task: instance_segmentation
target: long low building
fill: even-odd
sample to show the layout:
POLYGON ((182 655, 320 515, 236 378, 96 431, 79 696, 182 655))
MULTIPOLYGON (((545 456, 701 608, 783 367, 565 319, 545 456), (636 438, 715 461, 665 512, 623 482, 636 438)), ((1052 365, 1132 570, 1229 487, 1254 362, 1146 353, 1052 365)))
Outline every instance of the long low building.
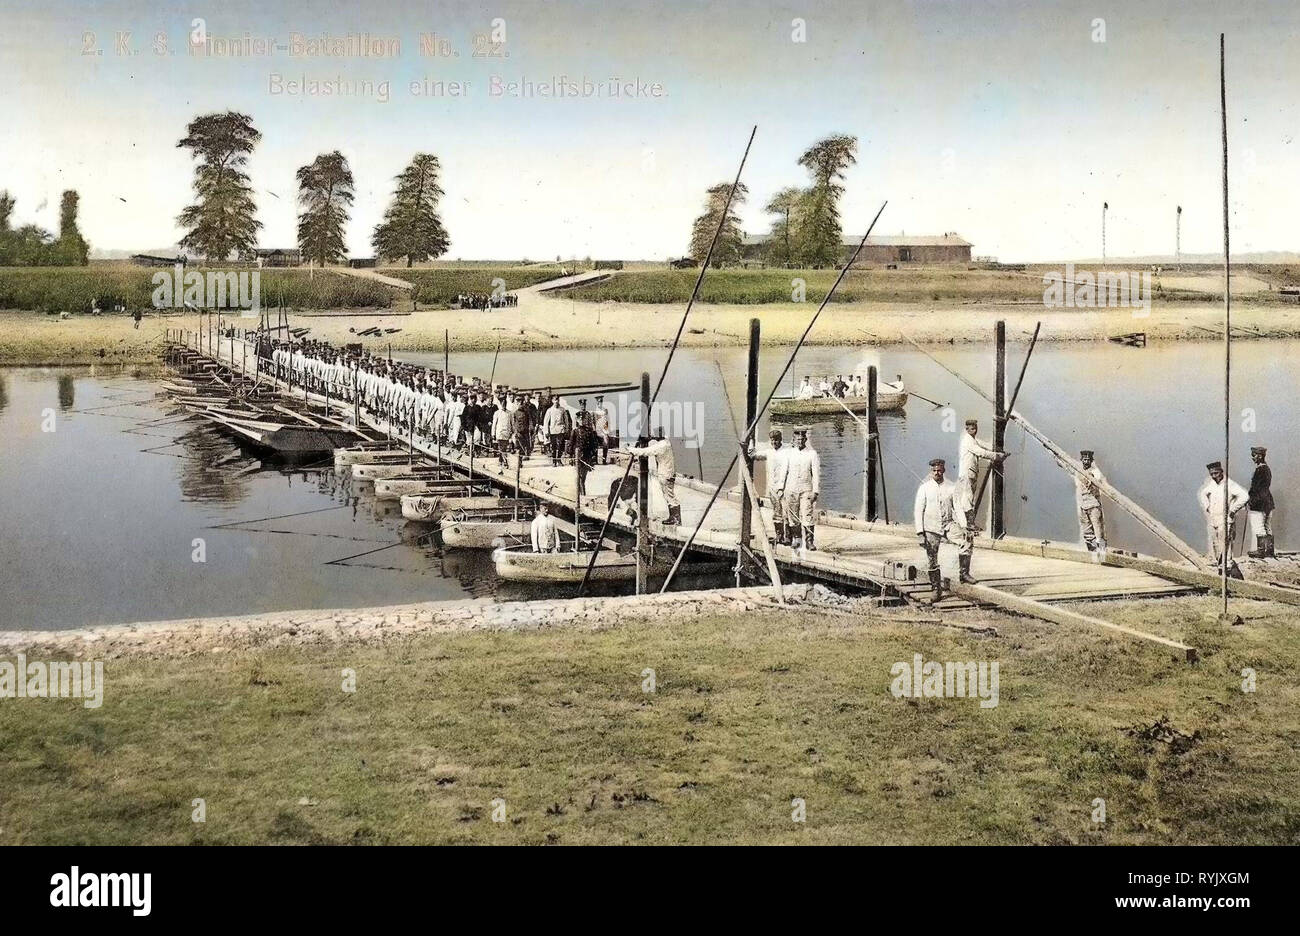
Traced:
MULTIPOLYGON (((886 235, 869 237, 859 256, 858 264, 923 263, 969 263, 972 258, 972 244, 953 232, 938 235, 886 235)), ((771 239, 770 235, 745 236, 743 243, 743 256, 746 261, 759 261, 765 259, 767 245, 771 239)), ((843 258, 846 262, 861 241, 861 235, 844 237, 842 244, 844 251, 843 258)))

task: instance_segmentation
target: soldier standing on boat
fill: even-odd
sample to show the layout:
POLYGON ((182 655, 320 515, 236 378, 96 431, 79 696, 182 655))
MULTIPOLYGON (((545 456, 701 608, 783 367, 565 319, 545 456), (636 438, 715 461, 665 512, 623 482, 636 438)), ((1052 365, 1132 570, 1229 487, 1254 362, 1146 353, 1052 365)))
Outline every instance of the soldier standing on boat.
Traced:
POLYGON ((953 497, 954 487, 951 482, 945 482, 946 462, 936 457, 929 462, 930 474, 918 487, 914 507, 915 530, 920 544, 926 553, 929 580, 932 590, 932 601, 937 604, 942 598, 942 580, 939 561, 939 547, 953 523, 953 497))
POLYGON ((558 531, 554 520, 550 515, 550 506, 543 502, 538 505, 536 516, 530 527, 532 551, 536 553, 551 553, 558 552, 560 547, 558 531))
POLYGON ((1267 449, 1261 446, 1252 446, 1251 455, 1256 467, 1253 474, 1248 495, 1248 516, 1252 534, 1255 538, 1256 549, 1248 552, 1249 556, 1256 558, 1275 557, 1274 539, 1271 528, 1271 514, 1274 509, 1274 501, 1271 491, 1271 469, 1266 463, 1267 449))
POLYGON ((634 457, 647 456, 650 460, 651 474, 657 481, 668 510, 667 524, 672 525, 681 525, 681 506, 675 495, 675 459, 671 443, 665 439, 663 428, 658 428, 654 438, 644 447, 630 446, 626 451, 634 457))
POLYGON ((772 508, 776 543, 780 545, 790 545, 790 536, 783 499, 786 480, 786 460, 790 450, 783 447, 783 436, 781 430, 773 428, 769 432, 771 450, 766 459, 767 479, 767 489, 772 508))
POLYGON ((1232 545, 1236 529, 1236 519, 1241 510, 1246 508, 1249 502, 1249 494, 1239 484, 1225 477, 1221 462, 1216 461, 1207 464, 1209 478, 1198 491, 1198 501, 1206 518, 1209 553, 1216 565, 1226 563, 1235 568, 1231 560, 1232 545), (1224 530, 1224 504, 1226 496, 1228 504, 1228 529, 1224 530))
POLYGON ((1002 462, 1008 453, 998 452, 977 438, 978 420, 968 418, 965 422, 965 432, 962 437, 959 449, 959 472, 953 497, 953 519, 962 532, 962 540, 959 550, 959 580, 968 585, 977 583, 970 571, 975 534, 979 531, 975 521, 975 504, 981 461, 1002 462))
POLYGON ((816 550, 814 530, 816 506, 820 490, 820 459, 818 453, 807 444, 809 430, 803 427, 794 429, 795 447, 786 455, 785 468, 784 501, 786 508, 786 522, 792 538, 797 524, 800 534, 800 548, 810 551, 816 550))

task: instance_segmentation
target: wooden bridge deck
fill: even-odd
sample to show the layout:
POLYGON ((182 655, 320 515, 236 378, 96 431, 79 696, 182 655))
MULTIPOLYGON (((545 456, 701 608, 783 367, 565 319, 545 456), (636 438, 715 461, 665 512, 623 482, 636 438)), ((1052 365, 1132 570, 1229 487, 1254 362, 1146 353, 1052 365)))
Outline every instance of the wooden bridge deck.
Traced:
MULTIPOLYGON (((925 572, 926 559, 910 527, 871 523, 824 511, 815 528, 816 551, 801 552, 780 545, 773 548, 782 572, 851 586, 884 588, 912 601, 928 597, 930 588, 925 572), (900 562, 917 568, 915 580, 898 580, 885 567, 900 562)), ((1129 597, 1150 597, 1193 591, 1197 587, 1139 570, 1089 562, 1085 550, 1075 550, 1075 559, 1029 555, 993 549, 977 541, 971 571, 982 585, 1013 595, 1044 602, 1064 602, 1129 597)), ((518 473, 520 493, 537 497, 569 512, 574 511, 577 480, 573 466, 553 467, 548 458, 534 455, 525 460, 518 473)), ((692 551, 734 557, 737 549, 741 514, 739 493, 732 491, 718 496, 693 544, 692 551)), ((714 488, 679 474, 675 492, 682 507, 682 526, 670 526, 652 519, 651 531, 661 543, 679 549, 699 521, 714 488)), ((587 476, 587 490, 580 507, 585 526, 599 527, 607 512, 607 494, 612 483, 622 476, 623 465, 596 466, 587 476)), ((432 460, 440 459, 470 472, 469 452, 438 449, 437 444, 416 434, 413 440, 401 429, 363 412, 363 423, 432 460)), ((512 491, 517 480, 513 456, 507 469, 501 470, 493 453, 476 452, 472 467, 474 477, 487 477, 512 491)), ((944 543, 939 554, 945 578, 957 579, 957 546, 944 543)), ((234 345, 233 353, 222 351, 222 365, 240 370, 242 341, 223 340, 234 345)), ((973 606, 971 601, 951 595, 934 608, 952 610, 973 606)), ((616 517, 610 527, 628 534, 636 533, 630 524, 616 517)), ((772 530, 771 509, 762 508, 767 529, 772 530)), ((337 405, 339 413, 352 414, 352 406, 337 405)), ((312 402, 323 403, 325 398, 311 395, 312 402)), ((290 395, 302 400, 301 390, 290 395)), ((1058 555, 1062 544, 1053 544, 1058 555)))

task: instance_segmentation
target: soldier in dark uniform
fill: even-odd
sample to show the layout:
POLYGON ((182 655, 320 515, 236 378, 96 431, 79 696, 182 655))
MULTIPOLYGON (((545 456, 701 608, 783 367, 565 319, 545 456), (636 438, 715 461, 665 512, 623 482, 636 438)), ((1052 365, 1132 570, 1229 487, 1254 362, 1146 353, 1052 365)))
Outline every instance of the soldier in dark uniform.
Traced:
POLYGON ((577 470, 579 494, 585 495, 586 476, 596 460, 599 444, 593 425, 592 414, 585 409, 585 400, 581 400, 582 408, 578 415, 576 427, 572 431, 571 446, 577 470))
POLYGON ((1251 530, 1255 538, 1256 548, 1248 552, 1249 556, 1256 558, 1273 557, 1275 553, 1274 546, 1274 539, 1271 528, 1271 514, 1274 509, 1274 501, 1271 491, 1271 469, 1265 462, 1267 451, 1263 446, 1256 446, 1251 448, 1252 459, 1256 465, 1248 493, 1249 500, 1247 506, 1251 530))

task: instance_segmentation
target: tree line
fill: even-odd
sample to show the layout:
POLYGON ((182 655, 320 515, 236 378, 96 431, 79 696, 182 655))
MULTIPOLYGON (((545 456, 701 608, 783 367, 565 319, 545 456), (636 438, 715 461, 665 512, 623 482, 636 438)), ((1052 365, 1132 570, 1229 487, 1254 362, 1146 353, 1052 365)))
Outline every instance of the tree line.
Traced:
MULTIPOLYGON (((189 149, 196 162, 194 184, 195 200, 176 219, 186 231, 179 245, 210 260, 227 260, 232 254, 246 258, 255 257, 259 223, 246 164, 261 135, 247 115, 230 111, 199 116, 189 123, 177 147, 189 149)), ((437 156, 419 152, 396 178, 395 193, 381 223, 373 230, 371 242, 378 258, 390 262, 405 259, 408 268, 413 262, 437 258, 451 245, 437 208, 444 191, 437 182, 441 169, 437 156)), ((342 263, 346 255, 344 231, 354 199, 354 179, 346 158, 338 150, 320 155, 296 172, 299 208, 297 238, 303 260, 324 265, 342 263)))
POLYGON ((16 201, 8 191, 0 191, 0 266, 8 265, 31 266, 86 265, 88 261, 89 246, 78 230, 77 219, 79 196, 75 190, 65 190, 62 194, 60 209, 60 231, 57 237, 35 224, 25 224, 13 229, 11 220, 16 201))
MULTIPOLYGON (((843 259, 843 235, 839 210, 845 170, 856 162, 857 137, 849 135, 832 135, 814 144, 801 155, 797 163, 808 172, 810 179, 806 187, 791 186, 781 189, 770 198, 763 210, 773 217, 770 238, 763 244, 762 257, 770 265, 791 267, 818 268, 837 266, 843 259)), ((739 263, 743 254, 743 235, 737 213, 748 197, 748 188, 742 183, 737 184, 732 196, 732 183, 724 182, 707 189, 704 212, 693 221, 688 254, 698 262, 703 262, 715 233, 722 226, 711 260, 713 267, 739 263)))

